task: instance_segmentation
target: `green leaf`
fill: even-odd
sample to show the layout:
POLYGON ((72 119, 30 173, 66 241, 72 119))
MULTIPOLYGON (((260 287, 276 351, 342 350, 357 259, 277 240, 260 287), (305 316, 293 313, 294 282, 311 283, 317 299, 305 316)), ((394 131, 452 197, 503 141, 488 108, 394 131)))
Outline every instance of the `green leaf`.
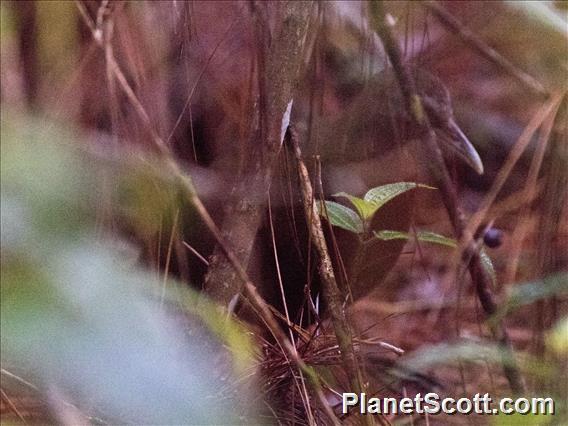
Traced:
POLYGON ((174 212, 180 208, 178 195, 179 188, 173 178, 167 175, 166 167, 158 167, 162 164, 153 165, 147 161, 132 162, 128 168, 124 167, 120 173, 116 172, 116 181, 112 188, 114 201, 121 218, 129 225, 148 238, 157 234, 162 226, 171 227, 171 223, 165 225, 164 221, 174 216, 174 212))
POLYGON ((420 231, 417 236, 419 241, 432 243, 449 247, 453 248, 457 248, 457 242, 453 239, 433 232, 425 231, 420 231))
POLYGON ((187 288, 187 286, 172 281, 168 284, 175 290, 165 294, 165 296, 169 302, 184 310, 188 315, 198 317, 212 334, 223 343, 225 347, 229 350, 232 356, 232 366, 236 373, 241 374, 247 374, 250 368, 258 357, 255 345, 250 333, 248 333, 245 327, 235 319, 219 312, 215 303, 207 299, 187 288))
MULTIPOLYGON (((433 232, 427 231, 421 231, 417 233, 417 239, 422 242, 426 242, 446 246, 452 248, 457 248, 457 243, 455 240, 433 232)), ((375 237, 385 241, 397 239, 411 239, 412 235, 404 232, 385 230, 377 232, 374 232, 375 237)), ((483 248, 480 252, 480 258, 483 266, 487 273, 490 275, 493 285, 496 285, 496 272, 492 261, 490 257, 483 248)))
POLYGON ((515 286, 509 298, 508 305, 516 307, 532 303, 541 299, 555 295, 568 294, 568 273, 561 273, 543 279, 538 281, 515 286))
POLYGON ((412 182, 399 182, 380 186, 371 189, 365 194, 364 199, 365 201, 369 202, 375 206, 375 211, 394 198, 410 190, 417 188, 435 189, 436 188, 425 185, 412 182))
POLYGON ((421 348, 404 358, 399 364, 413 370, 420 371, 442 365, 449 365, 460 362, 464 362, 476 364, 487 362, 494 363, 498 363, 502 362, 508 365, 515 362, 511 355, 498 346, 490 343, 474 342, 463 341, 455 343, 441 343, 421 348))
POLYGON ((528 414, 512 413, 509 414, 499 413, 491 418, 491 426, 542 426, 556 424, 562 424, 560 423, 553 423, 553 416, 549 414, 533 414, 529 412, 528 414))
POLYGON ((356 212, 338 203, 331 201, 325 201, 325 209, 319 204, 319 214, 327 218, 333 226, 337 226, 348 231, 359 234, 363 232, 364 228, 362 220, 356 212))
POLYGON ((388 230, 382 230, 377 232, 375 231, 373 232, 376 238, 385 241, 401 239, 408 240, 410 237, 408 233, 404 232, 388 230))
MULTIPOLYGON (((419 241, 432 243, 454 248, 458 245, 455 240, 433 232, 425 231, 419 231, 416 236, 419 241)), ((383 230, 378 232, 374 232, 375 237, 385 241, 399 239, 403 239, 408 240, 413 238, 412 234, 404 232, 387 230, 383 230)))
POLYGON ((344 197, 348 199, 353 205, 356 209, 359 215, 364 221, 368 219, 373 215, 377 208, 373 203, 351 195, 344 192, 341 192, 333 195, 336 197, 344 197))
MULTIPOLYGON (((364 222, 372 218, 376 211, 389 201, 401 194, 415 188, 421 188, 436 189, 426 185, 409 182, 399 182, 397 183, 389 184, 373 188, 366 193, 364 199, 342 192, 333 195, 335 196, 347 198, 353 205, 356 209, 358 215, 362 220, 364 222)), ((344 228, 359 233, 351 228, 344 228)), ((338 222, 333 225, 341 226, 338 222)), ((362 227, 360 233, 363 229, 362 227)))

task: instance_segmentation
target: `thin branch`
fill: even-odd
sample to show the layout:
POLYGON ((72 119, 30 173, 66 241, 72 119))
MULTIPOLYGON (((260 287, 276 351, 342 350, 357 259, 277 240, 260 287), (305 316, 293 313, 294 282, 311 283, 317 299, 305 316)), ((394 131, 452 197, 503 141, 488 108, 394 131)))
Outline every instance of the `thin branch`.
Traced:
POLYGON ((145 109, 133 90, 117 62, 114 56, 114 50, 112 47, 111 38, 109 33, 112 32, 112 16, 106 13, 106 2, 102 3, 97 14, 97 26, 95 27, 92 21, 89 17, 81 1, 76 1, 76 4, 85 23, 90 30, 94 43, 104 51, 107 68, 112 75, 118 82, 121 89, 132 105, 142 122, 146 127, 150 134, 154 148, 163 156, 169 155, 169 150, 167 145, 163 139, 157 134, 145 109))
POLYGON ((186 241, 182 241, 182 244, 189 250, 203 263, 207 266, 209 266, 209 263, 206 258, 202 255, 193 247, 188 243, 186 241))
POLYGON ((18 409, 16 405, 12 402, 10 398, 2 388, 0 388, 0 392, 1 398, 16 415, 22 422, 25 426, 26 425, 28 424, 22 414, 18 409))

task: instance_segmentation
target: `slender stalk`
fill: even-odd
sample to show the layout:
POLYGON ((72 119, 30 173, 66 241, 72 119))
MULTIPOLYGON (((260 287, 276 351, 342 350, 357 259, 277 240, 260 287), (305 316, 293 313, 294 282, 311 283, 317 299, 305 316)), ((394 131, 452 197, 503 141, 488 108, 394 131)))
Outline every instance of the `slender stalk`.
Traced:
MULTIPOLYGON (((297 164, 298 175, 301 188, 304 211, 312 243, 316 250, 319 274, 322 280, 322 287, 323 295, 328 305, 328 309, 340 351, 344 369, 348 377, 352 392, 359 394, 364 391, 363 379, 357 358, 354 351, 352 334, 345 309, 332 265, 314 195, 307 168, 302 159, 301 151, 295 131, 291 125, 289 132, 290 140, 297 164)), ((364 419, 369 424, 373 424, 372 419, 368 416, 364 419)), ((381 415, 379 418, 382 424, 387 424, 381 415)))

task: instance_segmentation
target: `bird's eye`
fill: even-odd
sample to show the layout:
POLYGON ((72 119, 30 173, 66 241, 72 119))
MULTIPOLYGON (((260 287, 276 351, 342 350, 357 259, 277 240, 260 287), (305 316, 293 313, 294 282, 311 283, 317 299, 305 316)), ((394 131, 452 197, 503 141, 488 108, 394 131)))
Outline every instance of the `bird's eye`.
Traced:
POLYGON ((422 102, 426 113, 430 122, 433 127, 443 127, 448 120, 447 112, 446 110, 447 108, 429 96, 422 97, 422 102))

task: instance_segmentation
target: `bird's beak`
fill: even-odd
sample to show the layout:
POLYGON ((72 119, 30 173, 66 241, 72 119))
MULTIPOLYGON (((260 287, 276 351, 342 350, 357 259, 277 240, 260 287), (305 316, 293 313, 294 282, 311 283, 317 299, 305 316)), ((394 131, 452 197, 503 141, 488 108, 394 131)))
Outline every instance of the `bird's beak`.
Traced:
POLYGON ((478 153, 473 145, 455 122, 453 118, 450 118, 447 127, 442 130, 436 131, 436 135, 441 139, 441 146, 445 148, 447 147, 450 151, 475 170, 480 176, 484 171, 484 166, 478 153))

